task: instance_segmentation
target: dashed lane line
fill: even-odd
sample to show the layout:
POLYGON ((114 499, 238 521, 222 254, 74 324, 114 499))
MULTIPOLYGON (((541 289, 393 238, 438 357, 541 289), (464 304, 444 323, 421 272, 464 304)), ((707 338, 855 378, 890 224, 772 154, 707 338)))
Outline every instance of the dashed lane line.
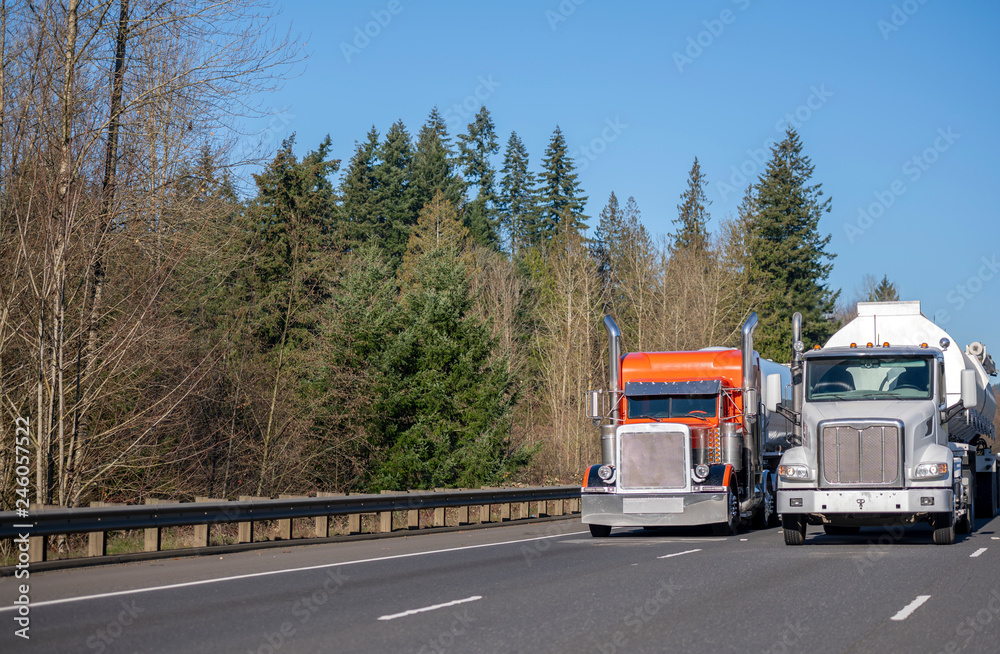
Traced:
POLYGON ((980 556, 982 554, 987 551, 988 548, 984 547, 980 548, 970 555, 970 558, 976 558, 980 556))
POLYGON ((482 599, 482 596, 471 596, 471 597, 421 608, 409 610, 394 614, 381 616, 377 619, 380 621, 386 621, 408 616, 449 607, 464 603, 476 601, 482 599))
POLYGON ((703 551, 700 549, 692 549, 694 550, 689 550, 681 552, 674 553, 662 556, 657 557, 658 559, 662 559, 674 557, 683 555, 703 551))
POLYGON ((913 601, 894 615, 890 620, 897 621, 902 621, 906 619, 918 608, 928 600, 932 596, 926 595, 920 595, 913 601))

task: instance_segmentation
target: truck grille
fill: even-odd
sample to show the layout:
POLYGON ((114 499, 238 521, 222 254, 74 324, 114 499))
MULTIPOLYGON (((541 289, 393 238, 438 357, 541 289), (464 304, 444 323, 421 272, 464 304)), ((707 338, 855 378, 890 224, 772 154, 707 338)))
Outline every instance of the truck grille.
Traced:
POLYGON ((688 437, 684 433, 672 432, 624 432, 620 434, 621 440, 620 484, 623 489, 676 489, 685 487, 687 474, 686 455, 688 437))
POLYGON ((824 484, 831 486, 860 485, 871 486, 888 486, 898 483, 900 474, 900 455, 901 447, 899 426, 894 424, 876 424, 872 425, 829 425, 821 427, 821 466, 824 484))

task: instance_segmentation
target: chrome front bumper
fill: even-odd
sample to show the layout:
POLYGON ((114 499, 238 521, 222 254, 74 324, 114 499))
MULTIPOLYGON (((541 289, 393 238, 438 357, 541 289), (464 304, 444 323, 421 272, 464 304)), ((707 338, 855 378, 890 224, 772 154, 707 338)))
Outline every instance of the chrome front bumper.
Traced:
POLYGON ((583 523, 613 526, 684 526, 713 524, 727 522, 727 493, 702 493, 659 495, 642 495, 610 493, 585 493, 581 494, 581 518, 583 523))
POLYGON ((952 511, 954 506, 954 496, 951 488, 918 488, 914 489, 882 490, 822 490, 810 489, 777 491, 777 513, 782 514, 852 514, 859 516, 869 513, 874 514, 898 514, 943 513, 952 511), (934 504, 925 504, 930 500, 934 504))

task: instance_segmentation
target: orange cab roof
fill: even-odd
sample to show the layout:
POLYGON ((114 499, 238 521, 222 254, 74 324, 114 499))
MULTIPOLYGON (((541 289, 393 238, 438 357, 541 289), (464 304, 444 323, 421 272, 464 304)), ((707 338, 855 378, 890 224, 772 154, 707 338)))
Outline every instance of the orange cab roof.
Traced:
POLYGON ((623 388, 625 383, 633 381, 687 381, 703 379, 721 379, 725 387, 742 388, 742 359, 740 350, 736 349, 723 350, 638 353, 629 353, 623 358, 620 380, 623 388))

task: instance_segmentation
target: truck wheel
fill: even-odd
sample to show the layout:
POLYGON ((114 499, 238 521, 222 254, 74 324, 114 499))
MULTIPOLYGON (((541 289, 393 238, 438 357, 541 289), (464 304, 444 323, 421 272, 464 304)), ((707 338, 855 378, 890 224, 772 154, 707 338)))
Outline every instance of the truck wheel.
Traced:
POLYGON ((955 526, 953 518, 950 514, 938 514, 931 517, 930 523, 933 530, 933 542, 938 545, 948 545, 953 543, 955 538, 955 526))
POLYGON ((974 531, 975 527, 976 491, 975 476, 968 471, 963 472, 963 487, 967 489, 968 495, 968 502, 964 513, 955 526, 956 533, 965 535, 970 534, 974 531))
POLYGON ((729 536, 737 533, 740 525, 740 510, 738 497, 731 486, 727 492, 727 518, 726 522, 714 525, 713 528, 713 534, 720 536, 729 536))
POLYGON ((806 532, 806 521, 804 516, 792 515, 786 514, 781 517, 784 540, 786 545, 803 545, 806 532))
POLYGON ((860 527, 854 526, 842 526, 838 525, 824 524, 823 526, 824 532, 828 535, 857 535, 860 531, 860 527))
POLYGON ((596 538, 604 538, 609 536, 611 531, 612 527, 607 525, 590 524, 589 527, 591 535, 596 538))
POLYGON ((779 522, 779 518, 776 509, 776 500, 775 493, 771 488, 771 483, 766 479, 765 484, 764 496, 760 505, 753 515, 753 522, 752 526, 756 529, 766 529, 778 526, 779 522))
POLYGON ((976 517, 989 520, 996 516, 996 495, 995 474, 977 474, 977 482, 976 495, 980 500, 976 507, 977 511, 976 517))

